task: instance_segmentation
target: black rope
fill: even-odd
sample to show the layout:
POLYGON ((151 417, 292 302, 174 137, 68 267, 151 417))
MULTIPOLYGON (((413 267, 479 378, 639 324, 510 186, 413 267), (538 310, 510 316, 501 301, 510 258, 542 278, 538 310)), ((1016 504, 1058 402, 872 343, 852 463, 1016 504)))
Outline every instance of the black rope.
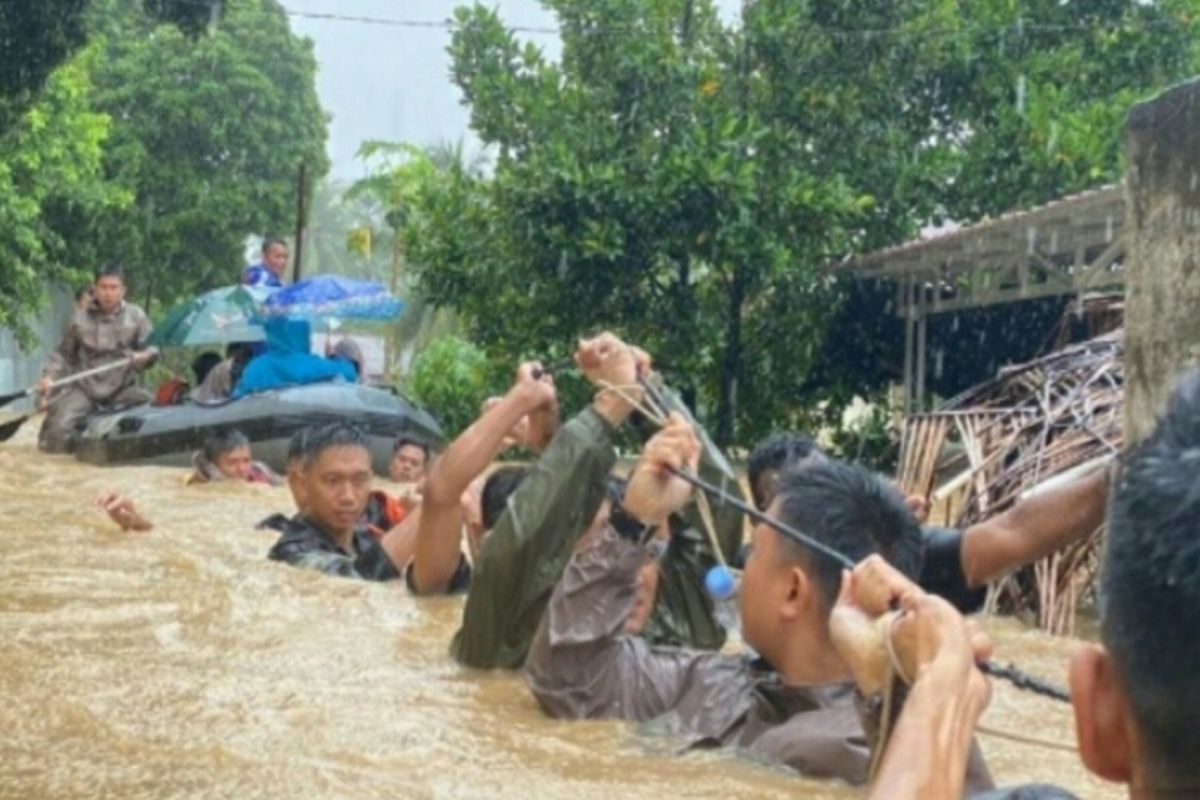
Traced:
MULTIPOLYGON (((857 565, 845 555, 780 521, 752 507, 721 489, 685 470, 681 470, 667 466, 669 471, 713 497, 715 501, 739 510, 758 522, 768 525, 788 537, 852 570, 857 565)), ((984 661, 977 665, 984 674, 1007 681, 1018 689, 1062 702, 1070 702, 1069 693, 1064 689, 1022 671, 1012 664, 1001 666, 991 661, 984 661)))

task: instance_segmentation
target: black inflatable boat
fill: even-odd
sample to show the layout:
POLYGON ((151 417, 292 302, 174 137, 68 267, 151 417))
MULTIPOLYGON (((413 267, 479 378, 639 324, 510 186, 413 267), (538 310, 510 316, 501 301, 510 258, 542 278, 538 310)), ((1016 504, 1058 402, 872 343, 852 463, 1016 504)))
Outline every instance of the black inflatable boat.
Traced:
POLYGON ((298 429, 333 421, 346 421, 358 425, 368 434, 374 471, 386 476, 395 438, 402 433, 418 436, 438 447, 444 435, 434 417, 402 398, 383 390, 355 384, 321 383, 268 391, 217 404, 190 403, 176 406, 145 406, 90 417, 78 441, 76 456, 85 463, 102 464, 190 466, 193 454, 213 429, 234 427, 247 436, 252 444, 254 457, 280 473, 284 472, 289 439, 298 429))

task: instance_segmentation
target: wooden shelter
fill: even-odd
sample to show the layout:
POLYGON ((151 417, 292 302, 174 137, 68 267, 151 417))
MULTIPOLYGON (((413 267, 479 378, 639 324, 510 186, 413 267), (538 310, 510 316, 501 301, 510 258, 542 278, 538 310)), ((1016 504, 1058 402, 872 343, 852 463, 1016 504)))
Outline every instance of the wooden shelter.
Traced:
POLYGON ((1028 210, 1014 212, 963 227, 952 225, 930 232, 922 238, 845 261, 836 268, 864 279, 883 280, 895 285, 897 314, 905 320, 904 396, 906 412, 924 408, 927 369, 926 344, 928 320, 931 315, 1025 300, 1122 288, 1124 281, 1126 200, 1123 185, 1112 185, 1069 196, 1028 210))

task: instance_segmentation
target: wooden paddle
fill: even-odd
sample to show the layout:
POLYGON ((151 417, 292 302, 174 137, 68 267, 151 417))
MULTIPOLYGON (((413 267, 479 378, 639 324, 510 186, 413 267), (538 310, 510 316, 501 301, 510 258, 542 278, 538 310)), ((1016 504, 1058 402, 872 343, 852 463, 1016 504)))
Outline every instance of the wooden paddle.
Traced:
MULTIPOLYGON (((95 375, 131 365, 135 357, 124 359, 106 364, 65 377, 51 384, 48 391, 69 385, 95 375)), ((0 442, 4 442, 11 438, 24 423, 38 412, 35 411, 4 423, 0 425, 0 442)), ((31 387, 16 393, 5 395, 0 395, 0 407, 19 399, 37 394, 36 388, 31 387)), ((48 401, 52 404, 57 398, 48 401)))

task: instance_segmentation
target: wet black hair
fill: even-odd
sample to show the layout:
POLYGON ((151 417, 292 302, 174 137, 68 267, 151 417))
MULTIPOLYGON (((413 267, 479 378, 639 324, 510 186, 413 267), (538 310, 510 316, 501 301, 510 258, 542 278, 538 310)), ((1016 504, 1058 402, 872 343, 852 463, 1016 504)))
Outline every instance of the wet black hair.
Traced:
POLYGON ((190 365, 195 379, 196 385, 202 384, 208 375, 215 366, 220 363, 222 359, 220 355, 213 351, 206 351, 197 356, 190 365))
POLYGON ((403 446, 411 446, 416 447, 422 450, 427 462, 431 454, 431 449, 428 443, 422 439, 416 437, 409 434, 401 434, 395 441, 393 447, 393 457, 403 446))
POLYGON ((281 245, 287 248, 287 242, 282 238, 273 234, 269 234, 264 236, 261 248, 261 252, 265 255, 272 246, 277 245, 281 245))
POLYGON ((115 277, 124 283, 124 271, 122 267, 116 264, 110 263, 97 268, 94 273, 94 282, 97 283, 103 278, 108 277, 115 277))
POLYGON ((214 464, 220 456, 242 446, 249 446, 250 442, 246 436, 236 429, 232 428, 219 428, 206 437, 202 450, 203 457, 209 462, 214 464))
MULTIPOLYGON (((906 504, 903 495, 887 481, 861 467, 828 458, 823 458, 783 467, 777 481, 776 509, 780 520, 844 555, 856 563, 877 552, 901 573, 915 581, 919 574, 922 561, 922 537, 919 523, 906 504)), ((843 565, 780 533, 784 557, 804 564, 807 572, 818 580, 822 598, 831 609, 840 591, 843 565)))
POLYGON ((305 444, 309 428, 301 428, 294 433, 290 438, 286 454, 286 460, 289 467, 300 460, 304 454, 305 444))
POLYGON ((1166 413, 1150 438, 1125 456, 1112 490, 1100 585, 1101 638, 1112 656, 1143 742, 1149 783, 1160 790, 1196 790, 1200 773, 1195 757, 1200 750, 1200 730, 1195 721, 1195 710, 1200 707, 1200 637, 1196 637, 1194 620, 1200 612, 1200 369, 1185 374, 1173 394, 1166 413))
POLYGON ((793 465, 815 456, 819 457, 825 455, 812 438, 796 433, 779 433, 771 436, 757 445, 750 455, 747 465, 748 478, 754 504, 760 510, 765 510, 772 497, 760 487, 760 479, 765 472, 779 472, 789 465, 793 465))
POLYGON ((369 453, 368 440, 362 428, 342 422, 335 422, 308 429, 298 444, 299 456, 307 468, 326 450, 335 447, 354 447, 361 448, 369 453))
POLYGON ((508 498, 513 494, 531 470, 528 466, 510 465, 500 467, 491 473, 484 484, 481 499, 481 513, 484 529, 490 531, 502 515, 507 505, 508 498))

